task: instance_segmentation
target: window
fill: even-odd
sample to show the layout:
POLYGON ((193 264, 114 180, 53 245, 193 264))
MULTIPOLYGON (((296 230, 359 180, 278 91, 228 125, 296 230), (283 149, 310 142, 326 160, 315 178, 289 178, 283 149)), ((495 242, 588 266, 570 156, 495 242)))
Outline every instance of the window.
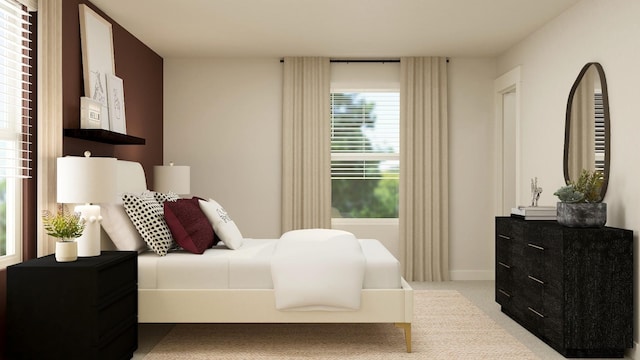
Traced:
POLYGON ((357 218, 398 218, 399 177, 399 91, 338 92, 333 90, 330 96, 331 104, 331 166, 332 188, 332 217, 357 218))
POLYGON ((21 261, 22 178, 30 177, 30 165, 29 160, 31 149, 30 129, 31 111, 30 99, 31 95, 30 60, 31 45, 30 38, 30 16, 25 7, 13 0, 0 0, 0 265, 4 266, 21 261))

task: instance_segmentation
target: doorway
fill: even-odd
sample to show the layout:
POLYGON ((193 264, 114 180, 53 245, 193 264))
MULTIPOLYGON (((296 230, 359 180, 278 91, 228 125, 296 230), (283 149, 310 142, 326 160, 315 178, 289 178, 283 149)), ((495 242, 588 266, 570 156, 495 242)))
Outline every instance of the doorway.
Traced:
POLYGON ((495 149, 496 190, 495 215, 500 216, 510 215, 511 208, 521 205, 520 192, 521 181, 520 176, 519 116, 520 112, 520 66, 495 79, 494 85, 496 130, 495 149))

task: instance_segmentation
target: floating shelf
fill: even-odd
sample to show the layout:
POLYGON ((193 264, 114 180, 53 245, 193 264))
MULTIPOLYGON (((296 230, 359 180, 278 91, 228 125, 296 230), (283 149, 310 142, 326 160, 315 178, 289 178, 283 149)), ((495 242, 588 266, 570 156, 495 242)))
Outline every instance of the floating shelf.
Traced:
POLYGON ((146 143, 145 139, 129 135, 114 132, 102 129, 64 129, 64 136, 82 139, 92 141, 117 145, 143 145, 146 143))

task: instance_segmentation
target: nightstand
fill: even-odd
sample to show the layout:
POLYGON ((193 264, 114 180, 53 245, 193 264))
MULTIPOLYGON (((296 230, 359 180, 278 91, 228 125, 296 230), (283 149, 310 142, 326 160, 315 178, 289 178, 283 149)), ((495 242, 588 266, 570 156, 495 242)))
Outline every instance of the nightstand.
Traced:
POLYGON ((138 344, 137 319, 137 252, 106 251, 95 257, 80 257, 74 262, 57 263, 54 254, 7 267, 7 355, 9 359, 103 359, 107 360, 130 359, 138 344))

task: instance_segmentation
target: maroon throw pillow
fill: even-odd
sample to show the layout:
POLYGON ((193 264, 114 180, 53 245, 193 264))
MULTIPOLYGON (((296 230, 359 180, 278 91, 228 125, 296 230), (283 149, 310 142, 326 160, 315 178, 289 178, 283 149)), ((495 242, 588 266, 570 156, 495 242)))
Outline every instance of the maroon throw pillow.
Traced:
POLYGON ((206 249, 211 247, 214 243, 214 234, 212 226, 205 215, 200 208, 197 197, 190 199, 179 199, 174 202, 168 201, 164 203, 164 214, 165 220, 169 228, 176 243, 189 252, 197 254, 202 254, 206 249))

